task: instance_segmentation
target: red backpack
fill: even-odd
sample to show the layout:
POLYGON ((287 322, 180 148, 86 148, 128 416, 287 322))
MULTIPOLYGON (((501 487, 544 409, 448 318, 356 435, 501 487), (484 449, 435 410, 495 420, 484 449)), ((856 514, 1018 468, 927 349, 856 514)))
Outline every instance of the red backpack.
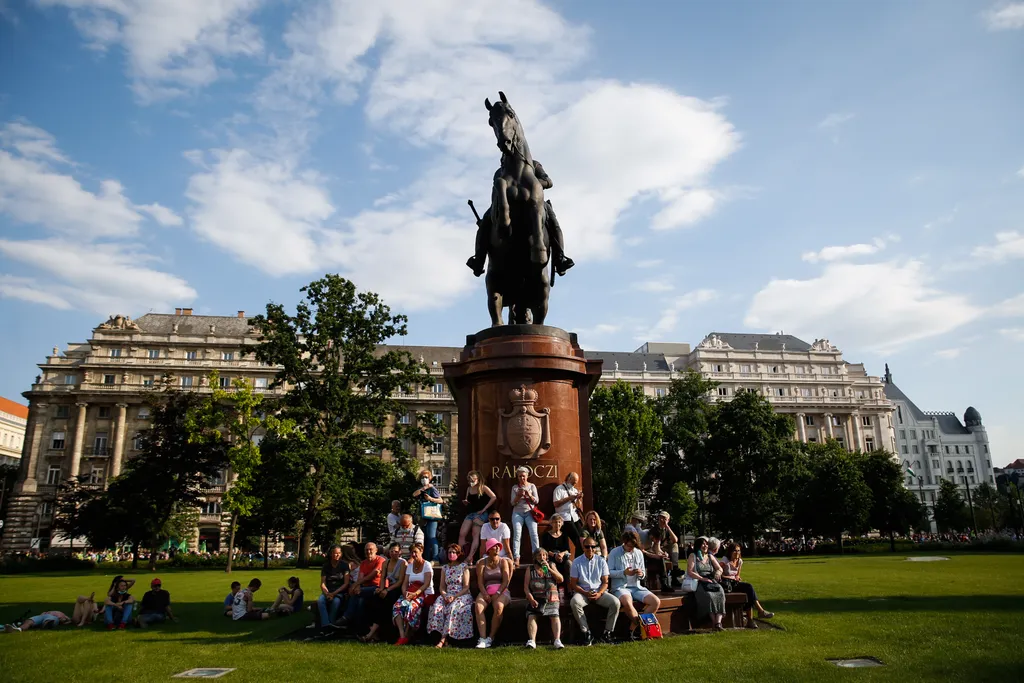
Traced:
POLYGON ((660 639, 663 635, 659 622, 654 614, 646 613, 639 614, 640 622, 640 634, 642 640, 653 639, 660 639))

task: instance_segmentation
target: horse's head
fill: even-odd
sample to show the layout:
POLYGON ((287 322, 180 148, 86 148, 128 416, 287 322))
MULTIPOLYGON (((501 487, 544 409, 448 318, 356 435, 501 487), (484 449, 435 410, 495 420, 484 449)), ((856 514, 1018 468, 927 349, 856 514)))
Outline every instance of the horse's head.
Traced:
POLYGON ((517 146, 521 144, 523 136, 522 128, 517 116, 508 102, 504 93, 499 91, 500 101, 493 104, 485 98, 485 106, 489 113, 489 124, 496 135, 497 143, 503 154, 513 154, 517 146))

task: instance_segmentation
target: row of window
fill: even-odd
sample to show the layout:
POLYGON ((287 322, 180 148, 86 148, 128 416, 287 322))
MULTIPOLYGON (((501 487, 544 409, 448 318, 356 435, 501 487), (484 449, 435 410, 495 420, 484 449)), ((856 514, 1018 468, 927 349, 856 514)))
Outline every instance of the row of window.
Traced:
MULTIPOLYGON (((46 482, 49 485, 56 485, 61 482, 63 469, 62 465, 56 465, 50 464, 47 471, 46 482)), ((93 466, 89 472, 88 483, 99 485, 104 483, 106 471, 106 468, 102 466, 93 466)))
MULTIPOLYGON (((70 418, 70 405, 59 405, 55 407, 55 418, 60 419, 66 419, 70 418)), ((99 406, 97 410, 97 417, 100 419, 110 419, 112 415, 112 406, 99 406)), ((138 408, 137 415, 138 419, 148 419, 150 416, 150 410, 149 406, 142 406, 138 408)))
MULTIPOLYGON (((151 349, 146 349, 146 358, 154 360, 172 357, 170 350, 162 349, 151 349)), ((220 351, 220 359, 223 361, 232 361, 236 359, 236 352, 232 351, 220 351)), ((198 351, 194 350, 186 350, 183 357, 187 360, 199 360, 198 351)), ((111 348, 109 351, 109 358, 119 358, 123 357, 123 349, 119 348, 111 348)))
MULTIPOLYGON (((742 374, 762 373, 761 366, 749 364, 740 364, 738 372, 742 374)), ((771 374, 787 373, 787 366, 773 365, 765 365, 763 372, 771 374)), ((791 366, 792 374, 814 374, 814 366, 791 366)), ((711 371, 717 373, 732 372, 732 366, 728 364, 711 364, 711 371)), ((840 373, 838 368, 831 366, 824 366, 818 368, 820 372, 816 374, 829 375, 839 375, 840 373)))
POLYGON ((20 449, 23 443, 23 437, 18 434, 7 432, 3 432, 0 438, 0 444, 9 449, 20 449))

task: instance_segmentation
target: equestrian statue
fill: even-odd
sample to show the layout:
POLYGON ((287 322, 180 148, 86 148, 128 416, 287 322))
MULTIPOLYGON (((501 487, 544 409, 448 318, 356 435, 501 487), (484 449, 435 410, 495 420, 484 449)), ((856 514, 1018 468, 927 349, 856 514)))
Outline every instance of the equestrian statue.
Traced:
POLYGON ((499 92, 500 101, 493 104, 485 98, 485 106, 489 113, 489 124, 494 131, 501 154, 501 165, 494 174, 491 204, 482 217, 478 215, 472 201, 468 202, 477 218, 475 253, 466 263, 477 277, 483 274, 486 261, 486 285, 492 326, 503 326, 503 307, 509 307, 509 324, 543 324, 547 312, 550 289, 556 275, 564 275, 575 263, 564 254, 562 232, 550 201, 545 201, 544 190, 552 188, 552 182, 540 163, 533 159, 522 125, 503 92, 499 92))

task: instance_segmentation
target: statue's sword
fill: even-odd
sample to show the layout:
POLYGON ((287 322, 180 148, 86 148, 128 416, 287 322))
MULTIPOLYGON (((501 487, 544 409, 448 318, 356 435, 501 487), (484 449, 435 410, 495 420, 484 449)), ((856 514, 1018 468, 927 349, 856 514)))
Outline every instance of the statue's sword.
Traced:
POLYGON ((481 218, 474 205, 473 201, 470 198, 467 202, 473 213, 478 224, 480 222, 481 218))

